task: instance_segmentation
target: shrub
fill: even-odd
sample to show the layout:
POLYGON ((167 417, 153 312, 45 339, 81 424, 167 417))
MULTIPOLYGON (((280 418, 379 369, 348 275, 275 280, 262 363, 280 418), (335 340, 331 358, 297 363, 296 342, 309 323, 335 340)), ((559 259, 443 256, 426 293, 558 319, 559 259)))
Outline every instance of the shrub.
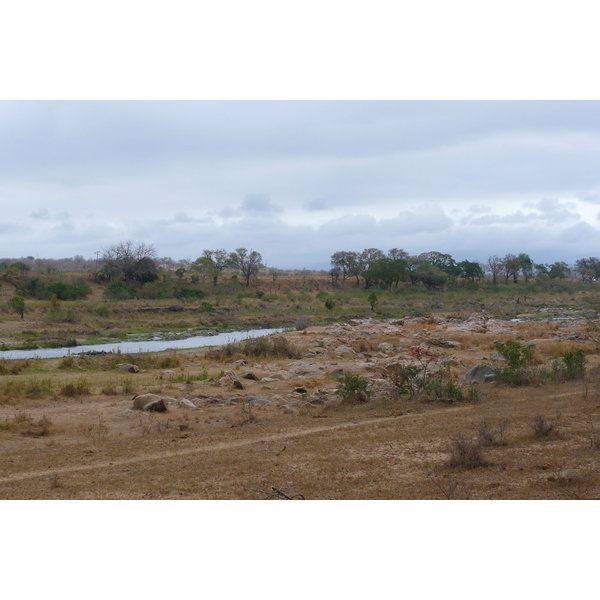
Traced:
POLYGON ((228 360, 238 355, 249 357, 265 357, 288 358, 292 359, 301 357, 300 353, 294 345, 286 338, 282 336, 277 336, 269 337, 266 336, 258 338, 249 338, 240 342, 235 342, 219 347, 211 348, 206 355, 209 360, 222 361, 228 360))
POLYGON ((348 403, 357 402, 367 402, 370 398, 371 394, 368 388, 369 384, 369 380, 357 374, 346 373, 344 377, 344 382, 340 388, 339 391, 343 401, 348 403))
POLYGON ((295 330, 300 331, 307 329, 310 325, 311 324, 308 318, 304 316, 297 318, 295 325, 295 330))
POLYGON ((52 423, 48 418, 44 416, 40 419, 36 420, 26 413, 17 413, 14 418, 0 421, 0 431, 4 431, 16 433, 27 436, 37 437, 49 434, 51 430, 52 423))
POLYGON ((565 372, 565 378, 568 380, 574 380, 584 378, 587 361, 587 357, 582 349, 576 349, 574 350, 565 352, 565 354, 562 359, 564 364, 565 372))
POLYGON ((63 310, 65 311, 60 310, 56 312, 51 312, 44 316, 44 321, 50 323, 74 323, 78 320, 78 316, 74 309, 70 309, 63 310))
POLYGON ((82 378, 75 382, 69 382, 63 385, 60 390, 60 394, 64 396, 71 397, 76 397, 91 394, 91 388, 89 383, 86 378, 82 378))
POLYGON ((479 442, 482 446, 505 446, 506 442, 504 436, 508 423, 508 419, 504 419, 497 427, 485 420, 482 421, 478 424, 474 424, 479 434, 478 438, 479 442))
POLYGON ((335 307, 335 303, 330 299, 327 299, 324 304, 324 305, 327 310, 331 310, 335 307))
POLYGON ((554 419, 550 421, 540 414, 535 417, 534 422, 531 427, 534 438, 549 438, 558 435, 558 425, 561 418, 561 413, 557 413, 554 419))
POLYGON ((484 457, 482 453, 482 446, 479 439, 467 439, 460 432, 457 436, 451 439, 450 455, 447 464, 450 467, 455 468, 470 469, 489 466, 488 462, 484 457))
POLYGON ((515 340, 510 340, 505 344, 497 341, 493 344, 500 355, 505 359, 506 365, 501 369, 497 369, 496 376, 498 380, 515 386, 526 385, 532 381, 532 377, 536 375, 528 368, 533 359, 534 351, 533 347, 529 346, 524 346, 519 342, 515 340))
POLYGON ((102 305, 102 306, 97 307, 95 311, 94 311, 97 316, 102 317, 109 317, 111 313, 110 309, 106 305, 102 305))
POLYGON ((124 300, 133 298, 135 294, 135 290, 129 286, 124 282, 119 281, 110 283, 104 293, 106 297, 117 300, 124 300))
POLYGON ((464 398, 460 385, 452 379, 450 372, 444 369, 440 369, 437 374, 427 379, 424 383, 424 389, 427 395, 430 400, 447 402, 451 403, 455 401, 462 401, 464 398))

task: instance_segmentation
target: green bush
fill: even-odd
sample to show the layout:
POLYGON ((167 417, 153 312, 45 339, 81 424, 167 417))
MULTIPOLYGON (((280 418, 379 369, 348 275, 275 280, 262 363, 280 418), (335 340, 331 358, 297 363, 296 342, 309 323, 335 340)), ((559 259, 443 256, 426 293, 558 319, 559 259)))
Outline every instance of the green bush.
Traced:
POLYGON ((562 359, 565 370, 565 378, 568 380, 574 380, 583 378, 585 374, 587 359, 585 352, 581 349, 576 349, 574 350, 565 352, 565 354, 562 359))
POLYGON ((346 373, 344 377, 344 382, 340 388, 339 392, 344 402, 352 403, 353 402, 367 402, 370 398, 371 394, 368 388, 369 384, 369 380, 357 374, 346 373))
POLYGON ((497 380, 515 386, 527 385, 536 377, 536 373, 530 366, 533 360, 534 350, 532 346, 524 346, 519 342, 515 340, 510 340, 506 344, 496 341, 494 345, 499 354, 505 359, 506 363, 503 368, 497 369, 496 374, 497 380))
POLYGON ((135 295, 135 290, 129 286, 124 282, 111 282, 103 294, 110 299, 121 300, 132 299, 135 295))

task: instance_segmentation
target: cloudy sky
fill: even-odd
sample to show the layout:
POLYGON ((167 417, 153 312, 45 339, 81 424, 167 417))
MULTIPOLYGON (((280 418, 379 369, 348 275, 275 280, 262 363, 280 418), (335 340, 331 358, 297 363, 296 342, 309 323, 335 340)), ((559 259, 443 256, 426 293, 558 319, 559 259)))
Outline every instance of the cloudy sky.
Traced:
POLYGON ((485 260, 492 254, 528 252, 536 262, 568 261, 600 252, 600 102, 588 101, 4 101, 0 103, 0 196, 4 209, 0 221, 0 256, 62 257, 80 254, 88 258, 111 244, 128 239, 154 244, 159 256, 196 259, 205 249, 248 247, 260 251, 269 265, 281 268, 328 268, 330 254, 339 250, 402 248, 412 254, 433 250, 452 254, 457 260, 485 260))

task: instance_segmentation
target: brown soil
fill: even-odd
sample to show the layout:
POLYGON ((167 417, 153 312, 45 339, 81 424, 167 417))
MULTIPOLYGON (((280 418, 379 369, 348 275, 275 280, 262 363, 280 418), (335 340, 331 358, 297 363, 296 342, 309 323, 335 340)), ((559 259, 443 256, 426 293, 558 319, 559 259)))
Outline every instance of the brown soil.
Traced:
POLYGON ((424 318, 385 322, 361 321, 285 334, 302 356, 296 359, 253 359, 234 356, 226 363, 207 358, 206 351, 177 352, 173 368, 144 368, 131 376, 116 369, 60 369, 61 360, 44 361, 34 374, 5 375, 3 381, 39 377, 54 378, 56 385, 86 377, 92 393, 70 398, 55 392, 51 397, 15 399, 0 406, 0 469, 0 497, 7 499, 247 499, 301 495, 307 499, 544 499, 597 498, 600 494, 600 453, 597 432, 600 428, 600 381, 594 373, 599 359, 583 322, 516 324, 477 317, 464 321, 424 318), (537 363, 546 363, 568 348, 583 347, 590 354, 587 380, 513 388, 495 383, 478 386, 479 399, 449 403, 394 396, 387 364, 410 361, 409 349, 419 344, 436 354, 435 365, 445 365, 459 381, 471 366, 488 360, 495 340, 535 340, 537 363), (468 442, 475 439, 484 421, 495 431, 507 420, 504 438, 480 449, 484 467, 449 466, 449 456, 459 434, 468 442), (341 400, 333 370, 340 369, 370 378, 373 394, 368 402, 352 404, 341 400), (167 398, 168 409, 164 414, 132 410, 132 394, 122 392, 123 381, 133 382, 139 394, 149 390, 167 398), (539 416, 556 427, 548 436, 535 437, 533 426, 539 416), (221 374, 234 371, 246 389, 220 386, 221 374), (246 395, 258 396, 273 403, 265 406, 243 402, 246 395), (116 396, 100 393, 110 382, 116 386, 116 396), (245 370, 257 374, 258 382, 240 377, 245 370), (211 378, 203 381, 192 378, 206 370, 211 378), (10 425, 19 417, 30 429, 10 425), (459 342, 454 348, 440 346, 440 342, 459 342), (187 398, 196 409, 177 402, 187 398))

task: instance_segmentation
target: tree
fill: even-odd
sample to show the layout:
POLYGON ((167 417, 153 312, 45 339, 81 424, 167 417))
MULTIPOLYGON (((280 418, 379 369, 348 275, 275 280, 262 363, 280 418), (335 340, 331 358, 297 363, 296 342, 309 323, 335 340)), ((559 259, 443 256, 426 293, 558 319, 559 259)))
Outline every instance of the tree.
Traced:
POLYGON ((371 309, 373 313, 378 302, 378 298, 374 290, 369 294, 368 298, 368 301, 370 305, 371 309))
POLYGON ((513 254, 508 253, 502 260, 501 266, 505 279, 505 284, 508 284, 508 280, 512 275, 514 284, 518 283, 517 277, 521 268, 519 259, 513 254))
POLYGON ((251 278, 257 275, 263 267, 261 254, 252 250, 250 252, 245 248, 239 248, 234 252, 230 253, 229 257, 231 265, 239 269, 242 273, 246 281, 246 287, 249 287, 251 278))
POLYGON ((482 266, 477 262, 473 261, 463 260, 457 266, 460 270, 460 275, 466 279, 472 281, 483 278, 484 272, 482 266))
POLYGON ((584 282, 591 282, 600 279, 600 259, 593 257, 583 258, 576 261, 575 266, 575 271, 580 274, 584 282))
POLYGON ((410 280, 413 286, 417 284, 420 280, 419 279, 418 271, 420 267, 426 264, 424 259, 420 256, 413 256, 408 256, 407 263, 407 267, 410 280))
POLYGON ((520 266, 520 270, 523 275, 526 283, 533 277, 534 265, 532 260, 528 254, 522 253, 517 256, 520 266))
POLYGON ((128 285, 135 284, 141 285, 158 279, 158 271, 155 260, 156 254, 154 247, 141 242, 134 244, 131 240, 114 245, 103 251, 102 264, 101 270, 107 277, 110 282, 125 281, 128 285))
POLYGON ((9 301, 9 305, 11 309, 15 312, 20 315, 22 321, 24 319, 24 313, 26 309, 26 305, 24 299, 20 296, 13 296, 9 301))
POLYGON ((332 267, 342 274, 342 288, 344 288, 345 282, 348 275, 353 275, 358 272, 359 260, 359 256, 357 252, 340 251, 333 254, 330 260, 332 267))
POLYGON ((489 270, 492 274, 492 281, 493 285, 497 285, 497 278, 502 268, 502 259, 495 255, 489 257, 487 262, 487 266, 489 270))
POLYGON ((419 281, 421 281, 428 289, 441 289, 448 282, 448 275, 445 273, 438 267, 428 264, 423 264, 418 268, 416 273, 419 281))
POLYGON ((363 273, 363 277, 374 285, 379 285, 386 289, 391 289, 394 284, 397 286, 400 281, 405 281, 408 277, 407 261, 403 259, 393 259, 385 257, 372 263, 368 270, 363 273))
POLYGON ((192 263, 191 268, 212 278, 215 287, 223 270, 231 265, 231 257, 229 253, 223 249, 217 250, 204 250, 202 256, 192 263))
POLYGON ((359 276, 362 275, 364 279, 364 285, 365 289, 369 289, 373 284, 373 278, 370 274, 370 267, 376 262, 386 257, 381 250, 373 248, 366 249, 360 254, 358 262, 358 268, 355 274, 357 279, 357 286, 359 283, 359 276))
POLYGON ((451 255, 433 251, 433 252, 422 253, 420 256, 427 264, 434 266, 438 268, 450 277, 457 277, 460 273, 460 269, 451 255))

